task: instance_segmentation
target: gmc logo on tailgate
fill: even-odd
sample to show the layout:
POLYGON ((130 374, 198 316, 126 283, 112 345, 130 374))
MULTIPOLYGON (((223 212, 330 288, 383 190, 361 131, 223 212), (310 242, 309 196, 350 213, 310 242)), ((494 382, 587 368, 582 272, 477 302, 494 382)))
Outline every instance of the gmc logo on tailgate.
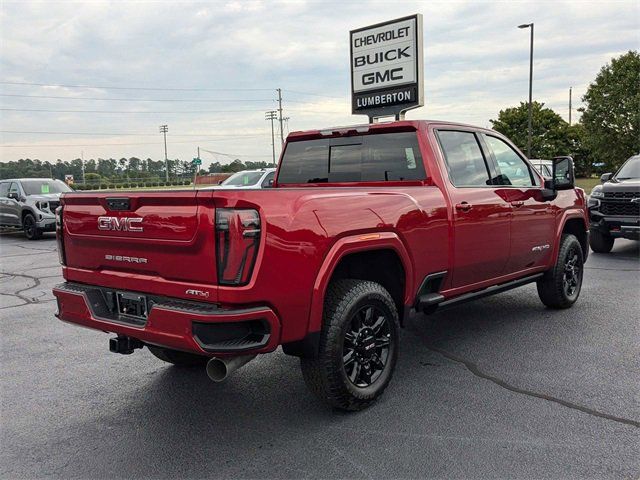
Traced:
POLYGON ((144 219, 140 218, 122 217, 101 216, 98 219, 98 229, 105 231, 120 231, 143 232, 143 227, 140 225, 144 219))

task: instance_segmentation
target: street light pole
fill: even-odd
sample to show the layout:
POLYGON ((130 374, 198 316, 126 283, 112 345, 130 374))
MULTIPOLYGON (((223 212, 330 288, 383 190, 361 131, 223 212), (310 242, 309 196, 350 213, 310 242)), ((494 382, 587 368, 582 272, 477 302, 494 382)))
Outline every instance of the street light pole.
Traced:
POLYGON ((167 184, 169 181, 169 173, 168 160, 167 151, 166 134, 168 131, 168 125, 162 125, 158 128, 160 128, 160 133, 163 133, 164 137, 164 144, 165 158, 166 180, 167 184))
POLYGON ((530 28, 530 58, 529 81, 529 93, 528 116, 528 131, 527 152, 527 156, 531 158, 532 129, 532 91, 533 69, 533 55, 534 33, 534 22, 529 24, 522 24, 517 27, 521 29, 530 28))

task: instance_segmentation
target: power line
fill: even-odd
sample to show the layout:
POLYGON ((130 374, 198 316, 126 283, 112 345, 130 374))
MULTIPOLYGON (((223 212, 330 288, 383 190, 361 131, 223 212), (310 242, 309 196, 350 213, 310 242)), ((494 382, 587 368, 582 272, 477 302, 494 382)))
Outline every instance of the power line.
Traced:
MULTIPOLYGON (((91 97, 78 97, 60 96, 38 95, 8 94, 0 94, 1 97, 37 98, 50 99, 79 100, 115 101, 138 102, 191 102, 195 103, 206 102, 273 102, 276 100, 270 99, 141 99, 113 98, 91 97)), ((305 102, 297 102, 301 104, 305 102)))
MULTIPOLYGON (((18 144, 20 145, 12 144, 6 145, 0 144, 0 148, 28 148, 35 147, 33 148, 44 147, 90 147, 113 146, 130 146, 157 145, 161 142, 137 142, 135 143, 111 143, 89 144, 18 144)), ((205 143, 223 141, 224 139, 211 140, 203 139, 193 139, 195 140, 181 141, 172 141, 172 144, 192 144, 197 142, 201 143, 205 143)))
MULTIPOLYGON (((263 112, 263 110, 255 109, 229 110, 207 110, 185 111, 136 111, 126 110, 122 111, 114 110, 68 110, 46 109, 34 109, 6 108, 2 107, 0 111, 30 112, 49 113, 83 113, 106 114, 196 114, 219 113, 240 113, 263 112)), ((348 110, 335 111, 325 110, 301 109, 289 109, 288 111, 308 113, 330 113, 349 114, 348 110)))
POLYGON ((228 113, 251 112, 261 112, 264 110, 243 109, 245 110, 213 110, 181 111, 136 111, 126 110, 122 111, 114 110, 68 110, 46 109, 30 109, 8 108, 0 108, 0 111, 34 112, 57 113, 104 113, 108 114, 112 113, 119 114, 190 114, 213 113, 228 113))
MULTIPOLYGON (((108 136, 157 136, 157 134, 147 133, 115 132, 111 133, 97 132, 62 132, 40 131, 24 131, 0 130, 0 133, 13 134, 34 134, 57 135, 85 135, 108 136)), ((223 134, 215 134, 200 133, 196 134, 170 134, 169 137, 215 137, 234 138, 253 137, 262 136, 265 134, 231 134, 227 135, 223 134)))
POLYGON ((308 92, 304 92, 285 89, 282 90, 289 93, 303 95, 316 96, 321 97, 332 98, 341 99, 345 99, 345 97, 341 97, 337 96, 322 94, 308 92))
POLYGON ((150 87, 138 87, 116 86, 81 85, 59 84, 52 84, 29 82, 18 82, 0 81, 0 84, 9 85, 41 86, 50 87, 75 88, 89 88, 109 90, 136 90, 159 91, 273 91, 269 88, 172 88, 150 87))

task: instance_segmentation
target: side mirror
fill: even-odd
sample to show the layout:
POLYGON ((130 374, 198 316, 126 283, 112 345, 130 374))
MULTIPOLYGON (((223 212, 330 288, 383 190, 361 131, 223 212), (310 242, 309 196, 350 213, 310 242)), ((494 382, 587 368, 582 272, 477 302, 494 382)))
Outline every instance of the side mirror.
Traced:
POLYGON ((8 198, 13 199, 17 201, 19 200, 19 196, 18 193, 14 192, 9 192, 7 196, 8 198))
POLYGON ((219 180, 217 184, 220 185, 223 183, 223 180, 219 180))
POLYGON ((573 189, 575 185, 575 177, 572 157, 568 156, 562 156, 553 158, 553 190, 566 190, 573 189))
POLYGON ((552 201, 557 197, 557 193, 554 187, 553 180, 552 178, 548 178, 544 177, 544 187, 541 192, 543 202, 544 201, 552 201))
POLYGON ((611 173, 604 173, 600 178, 601 183, 604 183, 608 181, 612 178, 613 174, 611 173))
POLYGON ((273 187, 274 183, 274 179, 270 179, 268 183, 269 188, 270 187, 273 187))

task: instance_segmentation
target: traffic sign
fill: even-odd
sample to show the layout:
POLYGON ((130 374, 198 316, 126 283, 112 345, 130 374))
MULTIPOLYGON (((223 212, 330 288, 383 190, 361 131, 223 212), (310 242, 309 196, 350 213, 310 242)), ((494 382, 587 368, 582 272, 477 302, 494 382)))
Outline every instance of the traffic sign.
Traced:
POLYGON ((192 163, 194 166, 198 166, 202 164, 202 160, 199 158, 193 158, 192 163))

